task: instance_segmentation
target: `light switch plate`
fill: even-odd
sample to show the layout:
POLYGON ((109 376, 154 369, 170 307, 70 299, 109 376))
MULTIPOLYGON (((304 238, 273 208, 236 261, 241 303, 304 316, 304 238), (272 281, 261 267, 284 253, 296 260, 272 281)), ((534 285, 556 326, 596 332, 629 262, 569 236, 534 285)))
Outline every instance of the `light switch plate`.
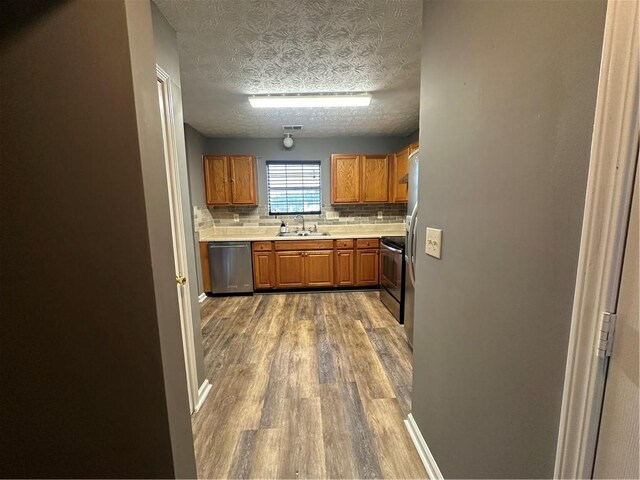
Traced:
POLYGON ((426 238, 425 253, 435 258, 439 259, 441 258, 442 236, 442 230, 428 227, 426 229, 426 238))

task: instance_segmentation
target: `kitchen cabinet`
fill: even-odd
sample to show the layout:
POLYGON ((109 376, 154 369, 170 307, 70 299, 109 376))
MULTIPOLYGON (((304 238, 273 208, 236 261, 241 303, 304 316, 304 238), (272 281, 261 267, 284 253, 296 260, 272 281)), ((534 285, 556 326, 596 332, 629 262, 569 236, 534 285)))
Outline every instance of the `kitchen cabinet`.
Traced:
POLYGON ((336 154, 331 157, 331 204, 342 203, 356 203, 360 202, 360 157, 357 155, 342 155, 336 154))
POLYGON ((356 257, 356 286, 374 286, 379 284, 379 250, 357 250, 356 257))
POLYGON ((365 238, 364 239, 310 240, 262 241, 252 242, 254 287, 256 290, 322 288, 361 286, 378 286, 378 278, 379 238, 365 238))
POLYGON ((276 288, 333 287, 333 240, 320 240, 318 241, 276 241, 274 246, 276 259, 276 288))
POLYGON ((257 184, 256 161, 255 156, 245 155, 217 156, 207 155, 203 157, 206 201, 208 205, 257 205, 257 184))
POLYGON ((356 155, 334 154, 331 158, 331 204, 373 203, 384 203, 389 201, 388 183, 389 173, 389 155, 356 155))
POLYGON ((205 190, 206 201, 208 205, 223 205, 230 204, 231 198, 230 185, 228 171, 228 160, 226 156, 204 156, 203 162, 204 166, 205 190))
POLYGON ((360 157, 361 167, 361 192, 360 199, 361 203, 385 203, 389 201, 388 179, 389 169, 389 155, 366 155, 360 157))
POLYGON ((324 251, 314 251, 304 252, 304 261, 305 283, 305 287, 332 287, 334 283, 333 277, 334 275, 334 254, 333 250, 328 250, 324 251))
POLYGON ((355 284, 354 272, 355 274, 355 254, 353 249, 347 249, 345 250, 336 250, 335 284, 339 287, 352 286, 355 284))
POLYGON ((212 283, 211 278, 209 257, 208 242, 201 241, 203 242, 199 242, 199 248, 201 267, 201 275, 203 288, 203 292, 212 292, 212 283))
POLYGON ((229 165, 231 188, 231 203, 235 205, 257 205, 257 200, 256 161, 254 156, 229 156, 229 165))
POLYGON ((358 239, 356 242, 356 273, 355 286, 374 286, 379 284, 379 239, 358 239))
POLYGON ((408 173, 408 158, 418 147, 418 143, 413 143, 411 144, 392 156, 390 163, 389 176, 389 201, 393 203, 406 203, 408 200, 408 185, 406 181, 401 183, 403 179, 408 173))
POLYGON ((275 277, 275 261, 273 252, 271 242, 253 242, 253 267, 254 289, 259 290, 274 288, 276 284, 275 277))
POLYGON ((301 288, 305 286, 304 263, 304 252, 298 251, 277 251, 275 254, 276 280, 276 288, 301 288))

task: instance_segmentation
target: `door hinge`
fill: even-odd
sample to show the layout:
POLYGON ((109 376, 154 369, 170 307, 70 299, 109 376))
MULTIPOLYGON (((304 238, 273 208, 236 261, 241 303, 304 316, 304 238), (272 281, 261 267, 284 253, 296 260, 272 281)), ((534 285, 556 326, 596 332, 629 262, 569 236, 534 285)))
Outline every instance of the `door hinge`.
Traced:
POLYGON ((617 315, 613 313, 603 312, 599 331, 599 335, 597 340, 596 351, 597 356, 601 358, 610 357, 611 355, 613 344, 617 315))

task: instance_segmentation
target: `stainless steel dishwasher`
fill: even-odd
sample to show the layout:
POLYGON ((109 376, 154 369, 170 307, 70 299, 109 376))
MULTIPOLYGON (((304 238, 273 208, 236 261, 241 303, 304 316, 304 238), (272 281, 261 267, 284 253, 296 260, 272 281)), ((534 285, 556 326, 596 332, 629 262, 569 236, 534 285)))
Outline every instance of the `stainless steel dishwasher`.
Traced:
POLYGON ((212 293, 216 294, 233 293, 249 293, 253 292, 252 258, 250 242, 227 242, 208 242, 210 266, 210 271, 212 282, 212 293))

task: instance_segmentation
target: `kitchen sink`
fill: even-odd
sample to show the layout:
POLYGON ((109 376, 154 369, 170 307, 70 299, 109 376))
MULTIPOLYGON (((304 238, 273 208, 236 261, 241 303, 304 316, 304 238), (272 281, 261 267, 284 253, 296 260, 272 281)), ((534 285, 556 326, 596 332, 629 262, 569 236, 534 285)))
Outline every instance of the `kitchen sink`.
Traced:
POLYGON ((327 232, 317 232, 303 231, 300 231, 296 232, 290 232, 284 233, 280 232, 277 236, 282 237, 314 237, 329 236, 331 235, 327 232))

